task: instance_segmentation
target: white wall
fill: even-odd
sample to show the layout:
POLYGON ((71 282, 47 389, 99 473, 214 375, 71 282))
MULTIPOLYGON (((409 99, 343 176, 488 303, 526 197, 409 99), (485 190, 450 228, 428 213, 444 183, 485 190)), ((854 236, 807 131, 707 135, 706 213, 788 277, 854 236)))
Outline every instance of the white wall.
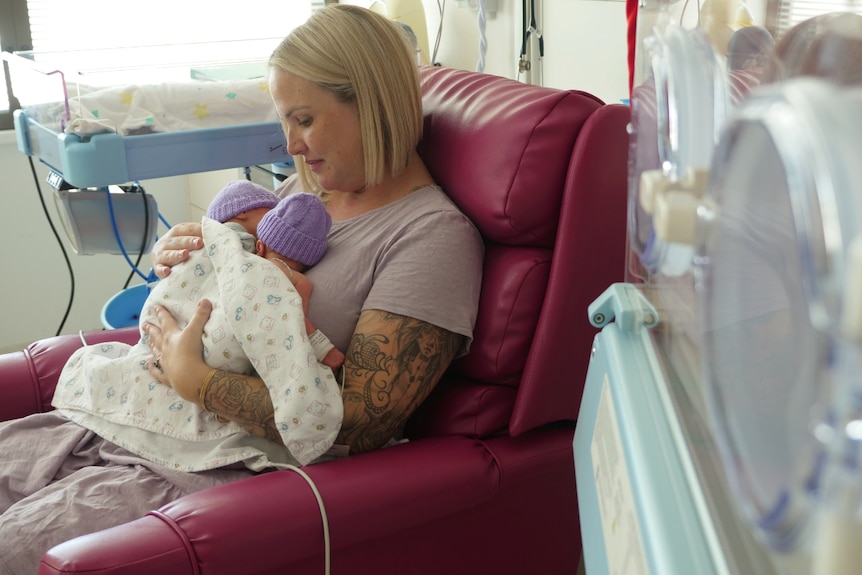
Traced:
MULTIPOLYGON (((544 40, 543 85, 557 88, 585 90, 611 103, 628 97, 625 1, 620 0, 535 0, 538 14, 537 26, 544 40)), ((522 43, 523 31, 521 0, 497 0, 498 12, 486 20, 486 37, 488 45, 485 63, 485 72, 524 81, 524 77, 518 75, 518 58, 522 43)), ((441 44, 436 60, 446 66, 475 70, 479 55, 479 30, 477 12, 461 6, 457 0, 446 0, 441 44)), ((428 21, 428 33, 431 51, 440 19, 437 0, 422 0, 428 21)))
MULTIPOLYGON (((4 202, 0 214, 0 262, 5 278, 0 284, 0 297, 4 311, 0 325, 0 352, 19 348, 32 341, 55 334, 66 310, 71 284, 63 257, 42 211, 26 157, 17 150, 13 132, 0 132, 0 193, 4 202)), ((545 39, 544 84, 551 87, 586 90, 611 103, 627 96, 625 17, 623 2, 602 0, 535 0, 544 15, 540 24, 545 39)), ((75 275, 75 300, 62 333, 100 329, 100 311, 105 302, 122 288, 130 269, 122 256, 106 255, 80 256, 75 254, 60 229, 75 275)), ((141 182, 146 191, 154 195, 164 216, 171 224, 198 217, 207 194, 214 194, 223 182, 240 175, 233 170, 211 174, 168 178, 141 182), (198 206, 189 208, 190 196, 198 206)), ((487 20, 486 35, 488 42, 485 72, 515 79, 522 26, 520 0, 498 0, 498 13, 487 20)), ((479 56, 479 32, 476 12, 459 6, 457 0, 446 0, 442 38, 437 59, 446 66, 474 70, 479 56)), ((428 21, 428 35, 432 48, 438 24, 437 0, 422 0, 428 21)), ((56 218, 51 188, 43 183, 48 172, 37 165, 40 183, 51 213, 56 218)))

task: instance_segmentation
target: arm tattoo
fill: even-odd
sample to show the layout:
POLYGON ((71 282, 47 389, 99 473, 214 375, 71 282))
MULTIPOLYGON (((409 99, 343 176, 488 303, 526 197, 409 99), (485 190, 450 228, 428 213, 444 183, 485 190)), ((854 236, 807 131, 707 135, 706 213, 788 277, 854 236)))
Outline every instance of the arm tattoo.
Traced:
POLYGON ((283 444, 282 439, 275 426, 273 405, 267 388, 261 379, 239 374, 235 374, 219 369, 213 376, 204 396, 204 403, 207 410, 234 421, 251 433, 265 438, 276 443, 283 444))
POLYGON ((406 421, 437 383, 463 342, 464 337, 428 323, 399 315, 383 312, 372 312, 376 317, 365 322, 361 317, 351 342, 344 364, 348 383, 343 394, 345 413, 339 441, 350 445, 352 452, 366 451, 383 445, 403 428, 406 421))

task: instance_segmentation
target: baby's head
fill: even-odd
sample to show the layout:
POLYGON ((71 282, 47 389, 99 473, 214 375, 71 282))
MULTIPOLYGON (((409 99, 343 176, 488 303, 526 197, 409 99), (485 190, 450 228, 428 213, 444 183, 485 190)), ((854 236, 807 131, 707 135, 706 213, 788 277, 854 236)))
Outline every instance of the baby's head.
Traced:
POLYGON ((318 197, 308 193, 294 193, 281 200, 276 207, 265 214, 258 225, 258 239, 270 250, 284 258, 300 264, 304 267, 315 265, 325 253, 327 245, 327 235, 331 227, 331 217, 318 197))
POLYGON ((217 194, 210 204, 207 211, 207 217, 222 223, 236 222, 242 225, 249 233, 256 235, 259 222, 264 215, 278 204, 279 198, 275 193, 260 185, 246 180, 237 180, 229 183, 217 194))

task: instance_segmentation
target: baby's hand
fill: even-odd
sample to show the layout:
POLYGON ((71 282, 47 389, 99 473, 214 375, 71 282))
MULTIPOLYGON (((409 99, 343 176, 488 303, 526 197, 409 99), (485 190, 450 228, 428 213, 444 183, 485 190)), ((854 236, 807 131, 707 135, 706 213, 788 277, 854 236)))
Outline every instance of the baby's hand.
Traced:
POLYGON ((332 348, 320 362, 331 369, 335 374, 340 369, 344 362, 346 355, 336 348, 332 348))

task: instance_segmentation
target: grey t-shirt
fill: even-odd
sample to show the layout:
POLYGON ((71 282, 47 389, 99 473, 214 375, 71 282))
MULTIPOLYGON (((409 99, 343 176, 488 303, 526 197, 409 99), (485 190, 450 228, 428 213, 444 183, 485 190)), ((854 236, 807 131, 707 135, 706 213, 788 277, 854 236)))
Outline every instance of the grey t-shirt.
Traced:
MULTIPOLYGON (((328 248, 321 261, 305 273, 314 284, 309 306, 309 317, 317 329, 325 333, 338 349, 346 351, 361 311, 367 309, 382 310, 418 319, 468 337, 463 353, 468 350, 475 324, 482 277, 483 245, 477 229, 437 186, 428 186, 415 191, 393 203, 350 219, 334 223, 328 236, 328 248)), ((298 182, 288 180, 287 186, 278 190, 282 194, 292 193, 300 187, 298 182)))

